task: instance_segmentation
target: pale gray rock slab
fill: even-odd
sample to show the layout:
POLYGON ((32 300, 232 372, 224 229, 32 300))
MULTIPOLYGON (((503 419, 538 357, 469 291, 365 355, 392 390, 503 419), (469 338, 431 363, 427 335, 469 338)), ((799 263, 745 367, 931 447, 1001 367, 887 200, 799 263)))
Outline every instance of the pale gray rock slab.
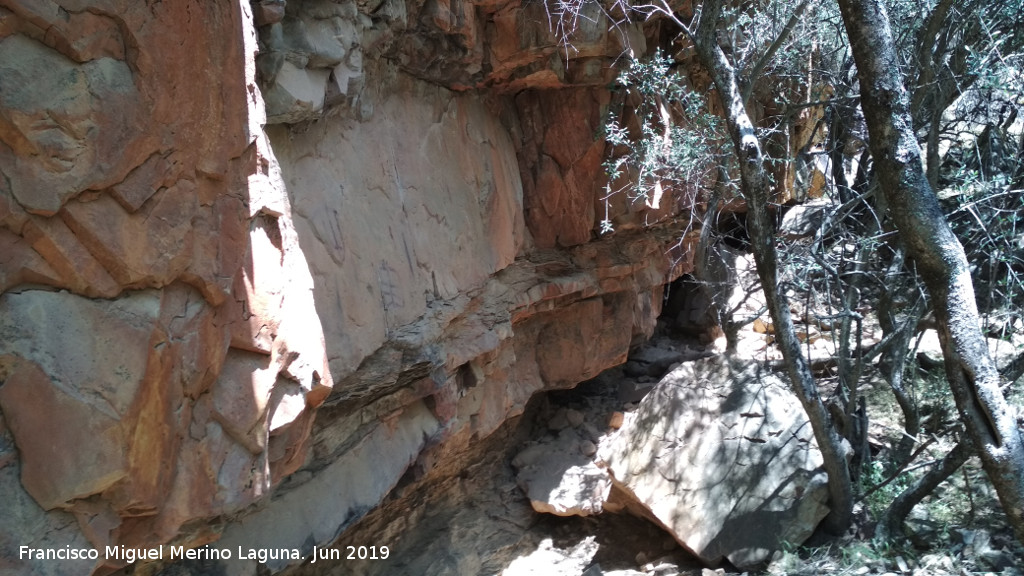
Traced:
POLYGON ((686 363, 667 375, 627 418, 619 432, 602 446, 599 456, 611 472, 616 488, 635 501, 683 545, 711 566, 726 557, 739 568, 758 564, 784 544, 796 545, 807 539, 827 512, 827 479, 811 428, 799 402, 782 378, 750 362, 731 364, 725 357, 686 363))
POLYGON ((600 468, 584 453, 585 443, 593 443, 573 429, 565 429, 555 441, 532 445, 520 452, 512 461, 517 470, 517 482, 527 495, 535 511, 560 516, 588 516, 601 513, 611 488, 611 481, 606 470, 600 468))
MULTIPOLYGON (((268 504, 228 526, 217 546, 233 550, 296 549, 304 559, 311 553, 313 545, 326 546, 335 540, 342 531, 375 506, 394 487, 429 437, 438 431, 438 421, 421 402, 406 409, 399 420, 392 425, 379 424, 354 447, 315 475, 310 481, 278 494, 268 504)), ((233 560, 225 564, 229 574, 242 576, 253 572, 256 562, 233 560)), ((293 562, 289 559, 275 559, 265 562, 270 571, 279 571, 293 562)))
POLYGON ((556 547, 550 538, 542 541, 536 550, 529 554, 517 558, 502 572, 502 576, 582 576, 586 568, 592 561, 598 550, 599 546, 594 536, 589 536, 571 547, 564 549, 556 547))
POLYGON ((837 208, 831 202, 824 200, 817 200, 793 207, 784 215, 780 228, 780 232, 788 237, 794 238, 812 236, 823 226, 826 220, 837 208))

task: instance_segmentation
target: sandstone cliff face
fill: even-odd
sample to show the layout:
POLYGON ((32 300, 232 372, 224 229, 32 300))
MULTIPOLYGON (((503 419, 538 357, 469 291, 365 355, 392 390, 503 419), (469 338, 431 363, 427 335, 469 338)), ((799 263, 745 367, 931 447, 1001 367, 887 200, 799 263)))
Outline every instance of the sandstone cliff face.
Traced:
MULTIPOLYGON (((37 574, 106 573, 125 565, 118 559, 32 562, 18 548, 198 545, 299 548, 331 542, 404 479, 414 481, 442 460, 450 467, 468 447, 496 430, 539 390, 570 386, 622 361, 632 341, 650 332, 660 306, 660 286, 689 268, 688 247, 670 222, 646 234, 596 238, 595 225, 604 215, 603 142, 595 140, 609 96, 610 62, 627 46, 643 50, 641 31, 592 26, 575 31, 571 54, 557 40, 539 3, 453 0, 170 2, 115 0, 0 0, 0 494, 0 568, 37 574)), ((617 204, 612 215, 626 227, 650 214, 617 204)), ((231 561, 234 573, 253 573, 256 562, 231 561)), ((667 198, 657 217, 673 213, 676 201, 667 198)))

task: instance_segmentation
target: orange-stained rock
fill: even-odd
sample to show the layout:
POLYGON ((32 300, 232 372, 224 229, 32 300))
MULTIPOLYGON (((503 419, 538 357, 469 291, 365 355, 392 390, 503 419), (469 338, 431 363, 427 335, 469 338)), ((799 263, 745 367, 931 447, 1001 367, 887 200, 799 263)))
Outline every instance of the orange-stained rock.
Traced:
POLYGON ((21 361, 11 370, 0 390, 0 403, 22 456, 22 485, 45 510, 68 506, 73 500, 104 492, 127 475, 127 465, 121 447, 123 439, 118 417, 79 400, 57 386, 38 365, 21 361))
POLYGON ((191 222, 198 208, 194 184, 187 180, 182 180, 168 188, 162 188, 137 212, 129 213, 109 195, 102 195, 90 201, 71 201, 64 207, 62 214, 64 221, 89 253, 94 256, 122 287, 159 287, 170 283, 181 275, 192 259, 193 234, 191 222))
MULTIPOLYGON (((538 4, 493 0, 237 2, 97 0, 0 1, 0 285, 0 490, 27 525, 20 529, 0 514, 0 572, 9 556, 5 542, 147 547, 173 542, 195 547, 224 537, 227 543, 326 543, 391 492, 500 428, 539 390, 568 387, 622 361, 633 340, 651 332, 661 286, 690 267, 689 241, 667 223, 648 234, 596 235, 603 212, 605 143, 598 136, 609 101, 610 57, 644 42, 638 28, 612 32, 589 21, 571 34, 578 50, 565 60, 538 4)), ((660 208, 610 205, 623 230, 672 215, 678 204, 668 197, 660 208)), ((107 573, 125 564, 112 559, 99 566, 11 562, 16 573, 107 573)))
POLYGON ((601 109, 608 96, 604 90, 579 89, 520 94, 516 99, 523 128, 521 142, 516 142, 523 184, 526 222, 538 247, 573 246, 588 242, 597 223, 594 198, 603 195, 605 179, 603 175, 604 141, 595 138, 602 126, 601 109))
POLYGON ((123 61, 125 49, 117 21, 111 17, 89 12, 63 12, 59 5, 49 1, 13 0, 6 3, 7 8, 23 20, 22 33, 58 50, 77 62, 81 63, 105 57, 123 61))
POLYGON ((208 386, 209 375, 218 368, 227 344, 225 333, 217 334, 210 309, 195 291, 179 285, 160 293, 153 291, 137 292, 110 302, 90 300, 69 294, 34 291, 0 296, 4 317, 0 329, 4 337, 0 345, 7 358, 19 358, 0 395, 0 405, 10 421, 13 434, 23 454, 23 484, 44 507, 77 510, 79 500, 98 494, 121 516, 148 516, 158 512, 176 474, 163 464, 176 458, 180 439, 189 425, 185 391, 196 394, 208 386), (76 455, 70 461, 61 454, 76 455))
MULTIPOLYGON (((5 108, 8 120, 0 128, 0 139, 14 154, 0 154, 0 167, 9 179, 12 194, 25 209, 33 213, 52 215, 70 198, 88 189, 100 189, 115 183, 151 152, 152 139, 144 127, 140 95, 128 63, 118 59, 104 57, 78 64, 66 55, 26 35, 14 34, 0 41, 0 73, 6 80, 0 91, 0 105, 5 108)), ((50 28, 47 33, 59 35, 59 28, 50 28)))
MULTIPOLYGON (((203 299, 202 294, 186 284, 177 283, 162 289, 160 314, 161 338, 157 344, 166 354, 172 366, 171 381, 180 382, 180 394, 191 400, 195 400, 212 386, 224 362, 228 347, 228 335, 225 329, 216 323, 215 310, 203 299)), ((183 422, 187 422, 187 415, 182 414, 183 422)))
POLYGON ((276 367, 271 366, 269 356, 234 350, 230 350, 221 371, 221 376, 212 391, 212 418, 236 441, 255 455, 260 454, 266 447, 266 426, 265 415, 268 401, 277 377, 276 367))
POLYGON ((171 186, 175 181, 180 166, 176 166, 165 156, 158 154, 153 154, 147 160, 130 172, 124 180, 112 186, 109 190, 110 195, 118 201, 129 212, 135 212, 161 188, 171 186))
POLYGON ((0 228, 0 294, 10 288, 21 284, 32 283, 44 285, 59 285, 61 281, 59 274, 33 249, 24 238, 6 229, 0 228))
POLYGON ((182 275, 183 280, 197 287, 211 304, 221 305, 232 292, 234 273, 225 275, 224 271, 238 271, 242 265, 247 249, 249 220, 244 200, 224 193, 229 188, 222 182, 213 182, 203 177, 199 182, 221 191, 214 197, 211 206, 198 210, 192 222, 194 238, 193 245, 193 258, 187 270, 182 275))
POLYGON ((516 91, 528 88, 558 88, 574 86, 600 86, 609 84, 617 74, 611 63, 623 54, 631 52, 642 55, 646 50, 646 42, 639 23, 608 26, 599 3, 584 3, 579 17, 560 20, 555 12, 541 3, 524 2, 502 6, 490 18, 493 24, 487 28, 487 63, 489 70, 486 81, 500 89, 516 91))
MULTIPOLYGON (((77 224, 76 235, 86 226, 92 238, 86 247, 47 218, 36 217, 24 228, 24 215, 12 231, 23 235, 61 277, 58 285, 86 295, 112 297, 126 286, 167 284, 193 259, 186 251, 154 242, 156 235, 173 244, 187 237, 190 220, 203 217, 187 206, 198 187, 196 174, 206 174, 230 185, 235 181, 231 159, 240 156, 252 137, 247 121, 249 99, 243 74, 222 76, 219 70, 245 70, 241 41, 223 42, 223 38, 241 37, 241 15, 231 7, 185 2, 148 9, 145 5, 124 0, 109 2, 92 13, 86 3, 10 2, 4 19, 6 37, 0 38, 0 67, 8 80, 0 90, 0 104, 10 122, 0 123, 0 168, 7 177, 1 196, 21 204, 14 209, 50 216, 68 201, 86 192, 107 190, 129 212, 137 212, 165 186, 172 190, 173 203, 151 208, 136 222, 120 217, 115 230, 101 230, 81 220, 93 216, 80 207, 68 221, 77 224), (146 251, 130 247, 151 211, 156 215, 146 251), (155 255, 155 271, 139 265, 155 255)), ((191 281, 198 286, 219 286, 218 279, 230 278, 234 270, 208 267, 191 281)), ((0 206, 0 216, 7 222, 9 210, 0 206)), ((120 215, 111 210, 106 227, 113 229, 109 220, 120 215)))
POLYGON ((282 240, 277 218, 260 213, 252 222, 247 254, 243 265, 236 274, 233 298, 235 302, 227 306, 237 314, 231 323, 232 347, 270 354, 280 324, 284 294, 289 280, 282 269, 283 254, 282 240))
MULTIPOLYGON (((41 218, 35 217, 26 223, 23 229, 23 236, 31 249, 44 259, 51 269, 60 275, 60 281, 54 285, 91 297, 114 297, 120 290, 118 284, 98 260, 91 255, 82 243, 60 218, 41 218)), ((28 250, 28 246, 18 246, 23 250, 28 250)))

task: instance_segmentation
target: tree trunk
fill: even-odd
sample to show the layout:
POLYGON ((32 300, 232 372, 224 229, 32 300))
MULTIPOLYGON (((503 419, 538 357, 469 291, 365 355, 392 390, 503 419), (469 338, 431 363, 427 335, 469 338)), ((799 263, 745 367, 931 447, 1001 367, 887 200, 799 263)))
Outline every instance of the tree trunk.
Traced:
POLYGON ((716 41, 717 15, 721 5, 713 0, 704 3, 700 27, 692 37, 701 64, 709 71, 725 109, 726 121, 740 167, 741 189, 747 204, 748 216, 747 224, 754 257, 769 312, 775 327, 776 341, 782 352, 793 389, 807 414, 823 457, 829 482, 831 512, 822 525, 835 535, 845 532, 852 522, 853 493, 847 459, 849 448, 837 433, 817 390, 816 382, 802 353, 785 295, 778 287, 778 266, 773 225, 769 216, 771 181, 753 124, 745 108, 735 70, 716 41))
POLYGON ((867 121, 871 151, 890 213, 930 293, 944 353, 946 373, 961 417, 1018 538, 1024 543, 1024 443, 1016 419, 1001 392, 999 375, 989 355, 985 338, 982 333, 967 260, 962 247, 950 229, 922 169, 920 148, 914 135, 907 94, 901 77, 885 7, 881 0, 838 0, 858 68, 862 107, 867 121))

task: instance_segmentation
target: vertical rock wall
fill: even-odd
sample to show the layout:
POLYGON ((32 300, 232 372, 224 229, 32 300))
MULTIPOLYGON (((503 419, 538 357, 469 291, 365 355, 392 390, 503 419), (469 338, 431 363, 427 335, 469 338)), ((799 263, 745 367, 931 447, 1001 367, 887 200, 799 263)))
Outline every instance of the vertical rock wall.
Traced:
MULTIPOLYGON (((631 342, 650 333, 660 305, 660 286, 688 268, 688 243, 670 222, 643 234, 596 237, 603 192, 601 125, 612 61, 626 46, 643 47, 641 32, 590 25, 574 32, 571 54, 547 26, 541 3, 441 1, 138 2, 126 0, 0 0, 0 494, 0 570, 39 574, 108 573, 127 564, 124 558, 105 558, 106 546, 204 545, 309 549, 332 541, 400 482, 413 482, 441 460, 451 467, 472 443, 494 431, 538 390, 572 386, 623 360, 631 342), (31 560, 19 549, 99 548, 100 560, 31 560)), ((230 573, 255 573, 256 561, 225 562, 230 573)), ((615 217, 641 221, 635 207, 617 205, 615 217)))
POLYGON ((256 39, 247 5, 200 2, 163 3, 11 1, 0 6, 0 172, 0 242, 4 244, 0 283, 0 400, 4 446, 0 482, 13 503, 0 520, 0 556, 17 572, 62 574, 104 571, 124 564, 123 559, 30 562, 19 549, 75 545, 140 547, 175 541, 192 547, 218 538, 201 520, 235 514, 269 494, 273 484, 302 465, 315 410, 325 399, 332 383, 308 265, 300 246, 276 160, 263 135, 264 109, 255 75, 256 39))

